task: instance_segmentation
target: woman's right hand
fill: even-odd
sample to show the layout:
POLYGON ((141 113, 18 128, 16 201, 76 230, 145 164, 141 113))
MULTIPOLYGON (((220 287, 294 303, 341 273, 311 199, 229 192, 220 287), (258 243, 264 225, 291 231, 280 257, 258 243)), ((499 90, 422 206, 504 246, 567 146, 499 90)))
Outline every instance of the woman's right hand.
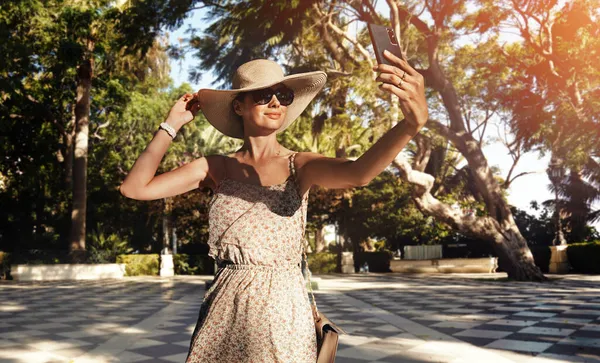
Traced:
POLYGON ((193 94, 187 93, 178 99, 174 106, 171 109, 165 121, 170 125, 177 131, 186 124, 193 120, 200 109, 200 102, 196 93, 193 94))

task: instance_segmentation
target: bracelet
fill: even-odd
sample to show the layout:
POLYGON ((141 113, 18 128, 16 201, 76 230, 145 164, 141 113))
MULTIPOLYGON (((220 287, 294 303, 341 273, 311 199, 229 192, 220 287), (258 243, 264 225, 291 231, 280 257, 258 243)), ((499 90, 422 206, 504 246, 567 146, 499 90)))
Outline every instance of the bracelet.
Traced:
POLYGON ((176 132, 174 128, 172 126, 165 122, 163 122, 159 125, 159 129, 162 129, 166 131, 172 138, 173 140, 176 136, 176 132))

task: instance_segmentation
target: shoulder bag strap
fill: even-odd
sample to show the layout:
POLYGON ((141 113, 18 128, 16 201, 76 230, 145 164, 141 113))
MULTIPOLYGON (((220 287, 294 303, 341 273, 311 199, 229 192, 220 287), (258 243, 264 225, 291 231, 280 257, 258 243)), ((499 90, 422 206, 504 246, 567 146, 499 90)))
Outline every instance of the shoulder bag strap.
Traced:
MULTIPOLYGON (((306 270, 306 274, 308 281, 308 288, 311 296, 313 309, 316 318, 318 319, 319 313, 313 291, 312 287, 311 276, 311 272, 308 266, 308 263, 306 253, 308 242, 305 237, 305 222, 306 224, 305 215, 306 211, 304 198, 302 198, 301 202, 302 214, 301 212, 302 230, 302 250, 304 266, 306 270)), ((296 180, 296 174, 294 162, 297 153, 293 153, 290 157, 290 169, 292 177, 296 180)), ((296 183, 298 181, 294 180, 296 183)))

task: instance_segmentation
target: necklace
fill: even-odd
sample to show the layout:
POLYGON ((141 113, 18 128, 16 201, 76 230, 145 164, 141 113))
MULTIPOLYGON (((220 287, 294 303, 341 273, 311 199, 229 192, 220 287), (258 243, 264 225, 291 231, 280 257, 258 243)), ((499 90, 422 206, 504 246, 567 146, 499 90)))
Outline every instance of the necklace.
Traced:
POLYGON ((282 145, 278 144, 278 148, 276 154, 276 155, 278 158, 281 154, 281 146, 282 145))

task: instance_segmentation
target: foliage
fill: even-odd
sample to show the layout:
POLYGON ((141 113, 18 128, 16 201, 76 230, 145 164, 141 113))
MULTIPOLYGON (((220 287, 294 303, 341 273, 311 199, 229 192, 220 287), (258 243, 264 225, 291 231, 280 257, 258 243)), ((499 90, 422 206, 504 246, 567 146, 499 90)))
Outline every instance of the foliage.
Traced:
MULTIPOLYGON (((95 65, 91 94, 90 127, 90 156, 96 156, 94 150, 109 134, 118 139, 118 127, 113 127, 130 99, 130 92, 140 83, 156 92, 168 85, 168 58, 155 33, 164 24, 175 26, 192 4, 186 1, 155 1, 149 8, 145 1, 128 1, 121 7, 110 1, 91 1, 83 3, 56 1, 19 0, 3 3, 0 18, 0 51, 11 56, 0 60, 0 154, 4 155, 0 162, 0 173, 3 184, 0 193, 0 243, 2 249, 68 248, 67 238, 71 222, 70 218, 73 162, 74 112, 76 102, 77 68, 81 63, 88 60, 95 65), (154 31, 133 32, 134 27, 152 24, 154 31), (139 19, 139 23, 131 22, 132 18, 139 19)), ((101 166, 107 160, 102 157, 89 163, 91 190, 114 197, 117 192, 114 181, 103 179, 112 173, 101 166)), ((113 210, 105 215, 118 217, 119 213, 113 210)), ((106 200, 107 204, 118 205, 114 200, 106 200)))
MULTIPOLYGON (((551 211, 547 208, 542 208, 539 218, 515 207, 512 207, 511 209, 516 223, 523 236, 530 245, 551 245, 556 233, 556 224, 550 213, 551 211)), ((533 210, 540 210, 540 205, 533 201, 531 204, 533 210)))
POLYGON ((337 254, 334 253, 324 252, 319 253, 307 254, 308 267, 313 274, 322 274, 336 272, 337 266, 337 254))
POLYGON ((59 250, 49 250, 33 249, 29 250, 20 250, 10 253, 11 264, 26 264, 30 265, 51 264, 63 264, 70 263, 70 260, 68 256, 65 251, 59 250))
POLYGON ((89 241, 88 248, 89 259, 91 263, 115 263, 118 255, 124 255, 132 253, 133 249, 129 247, 128 241, 121 240, 117 234, 113 233, 107 236, 103 232, 93 231, 86 241, 89 241))
POLYGON ((392 257, 392 253, 389 251, 382 251, 378 252, 354 252, 354 261, 355 269, 359 269, 364 263, 367 263, 369 267, 369 272, 391 272, 390 265, 390 261, 392 257))
POLYGON ((438 244, 452 233, 447 225, 437 222, 434 218, 422 215, 412 200, 410 184, 400 181, 392 172, 384 171, 365 187, 356 188, 351 198, 348 208, 341 209, 336 216, 338 223, 344 224, 353 243, 358 243, 366 240, 370 237, 385 240, 388 248, 394 250, 402 245, 423 244, 438 244))
POLYGON ((7 252, 0 251, 0 279, 8 279, 10 271, 11 261, 11 254, 7 252))
MULTIPOLYGON (((262 58, 266 54, 271 54, 279 50, 298 34, 302 27, 302 19, 307 16, 307 10, 315 0, 283 2, 258 0, 249 1, 230 1, 222 3, 206 3, 209 10, 206 20, 220 19, 212 23, 201 35, 192 30, 189 44, 190 48, 198 51, 201 70, 206 71, 214 69, 218 75, 221 85, 229 84, 229 78, 239 65, 256 58, 262 58), (276 11, 277 16, 273 16, 276 11)), ((197 81, 201 76, 201 72, 193 72, 192 76, 197 81)))
POLYGON ((600 264, 597 262, 600 261, 600 241, 596 241, 589 243, 578 243, 570 244, 567 248, 567 253, 569 262, 575 273, 587 273, 600 274, 600 264))
MULTIPOLYGON (((558 205, 561 215, 565 222, 568 232, 567 241, 583 241, 589 238, 590 229, 589 223, 599 219, 600 215, 599 211, 594 211, 591 206, 600 200, 600 179, 596 174, 600 175, 600 165, 590 165, 591 161, 584 165, 582 171, 572 169, 567 177, 560 181, 556 187, 559 196, 558 205), (591 176, 588 180, 584 177, 585 173, 591 176)), ((553 206, 556 214, 555 200, 552 199, 545 202, 546 205, 553 206)), ((549 189, 553 190, 554 186, 549 189)))
POLYGON ((159 254, 145 254, 143 255, 121 255, 117 256, 116 262, 120 264, 126 264, 125 276, 135 276, 148 275, 155 276, 159 274, 159 254))
POLYGON ((547 273, 549 272, 549 267, 551 256, 551 250, 549 246, 543 245, 534 245, 529 247, 533 255, 535 263, 541 270, 542 272, 547 273))
POLYGON ((205 255, 193 255, 181 254, 177 253, 179 254, 173 255, 173 259, 175 271, 175 275, 210 275, 214 274, 214 263, 213 259, 205 255))
MULTIPOLYGON (((175 229, 180 243, 191 251, 206 239, 209 193, 197 191, 159 201, 132 201, 121 196, 117 188, 176 98, 192 89, 187 86, 171 87, 166 45, 160 37, 161 27, 176 28, 191 8, 201 3, 209 10, 206 20, 214 21, 204 34, 192 31, 189 47, 199 59, 199 69, 192 75, 196 80, 204 71, 217 71, 219 85, 227 85, 233 70, 243 62, 258 57, 278 60, 289 73, 321 69, 329 72, 328 84, 296 122, 278 137, 283 145, 295 150, 317 152, 330 157, 358 158, 401 117, 396 104, 378 90, 369 66, 372 56, 369 38, 361 20, 390 24, 384 15, 368 11, 369 1, 269 1, 263 0, 214 2, 171 0, 113 2, 107 1, 74 2, 22 0, 3 3, 0 18, 0 52, 11 55, 0 59, 0 217, 0 250, 15 251, 34 262, 62 262, 62 256, 22 251, 45 249, 66 249, 70 223, 73 118, 77 65, 88 57, 96 64, 91 100, 88 181, 88 226, 103 225, 94 232, 111 241, 110 253, 96 248, 89 258, 95 261, 111 260, 126 240, 128 248, 144 253, 160 250, 164 218, 175 229), (90 38, 96 42, 92 52, 85 47, 90 38)), ((467 133, 476 139, 475 149, 491 141, 483 135, 493 126, 505 127, 512 157, 534 150, 563 157, 568 175, 558 188, 569 240, 585 241, 599 236, 587 224, 600 216, 591 206, 600 189, 599 71, 594 62, 598 57, 600 34, 593 0, 547 2, 518 14, 511 1, 477 1, 471 7, 462 2, 449 2, 442 8, 426 8, 434 23, 420 24, 420 1, 402 1, 399 24, 410 62, 429 77, 433 71, 445 72, 447 90, 453 89, 467 133), (544 33, 544 23, 528 28, 519 27, 519 15, 535 25, 536 19, 551 20, 552 31, 544 33), (500 31, 508 28, 522 35, 512 44, 501 40, 500 31), (427 54, 428 46, 437 45, 435 60, 427 54), (433 60, 439 62, 434 70, 428 68, 433 60)), ((307 226, 310 231, 333 222, 356 250, 361 242, 374 237, 393 249, 405 244, 454 242, 467 240, 433 217, 424 215, 412 201, 413 187, 398 180, 398 175, 386 171, 366 187, 349 190, 311 189, 307 226)), ((506 188, 511 179, 502 180, 492 166, 492 179, 480 184, 477 177, 478 168, 488 169, 484 159, 472 166, 451 141, 434 130, 423 130, 420 144, 410 144, 407 150, 415 163, 425 160, 422 170, 435 178, 432 195, 441 201, 480 216, 489 215, 484 193, 497 183, 506 188)), ((240 142, 221 135, 200 116, 181 130, 158 170, 163 173, 203 155, 231 152, 240 142)), ((513 216, 524 237, 532 245, 544 245, 551 242, 556 227, 549 202, 538 218, 512 208, 513 216)), ((436 84, 427 84, 431 119, 443 123, 452 118, 447 95, 434 91, 436 84)), ((181 270, 194 269, 194 262, 182 261, 181 270)))

